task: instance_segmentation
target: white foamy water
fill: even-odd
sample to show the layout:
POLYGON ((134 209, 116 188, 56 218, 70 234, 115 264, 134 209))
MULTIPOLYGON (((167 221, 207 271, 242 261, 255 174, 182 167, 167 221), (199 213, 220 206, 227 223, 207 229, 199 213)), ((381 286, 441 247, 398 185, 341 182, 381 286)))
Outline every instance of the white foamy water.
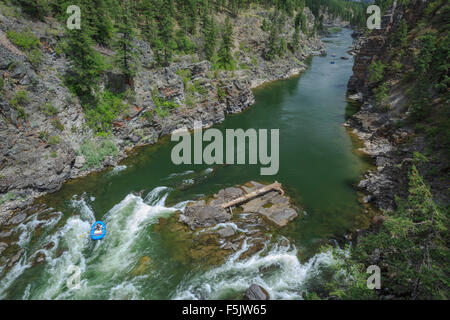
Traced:
MULTIPOLYGON (((44 254, 46 258, 43 270, 36 279, 25 286, 20 294, 21 299, 143 299, 149 296, 149 285, 155 285, 147 281, 164 281, 160 277, 161 269, 138 275, 133 272, 142 257, 146 255, 153 259, 150 249, 158 245, 150 235, 147 228, 158 222, 159 217, 167 217, 179 210, 183 211, 188 201, 181 202, 172 207, 166 207, 165 202, 171 189, 162 186, 154 189, 143 198, 132 194, 128 195, 101 218, 101 214, 93 211, 91 204, 95 199, 91 199, 85 194, 72 198, 70 204, 78 214, 70 217, 54 232, 43 233, 42 238, 38 240, 32 238, 33 231, 41 227, 51 228, 62 219, 62 213, 52 213, 47 220, 40 221, 37 214, 29 217, 20 225, 15 228, 21 232, 19 240, 20 246, 27 249, 20 259, 3 277, 0 284, 0 298, 7 298, 7 291, 21 275, 29 272, 37 256, 44 254), (107 236, 101 241, 92 241, 89 236, 90 228, 97 217, 105 222, 107 229, 107 236), (68 289, 67 281, 74 273, 73 266, 80 269, 80 279, 79 288, 68 289), (52 242, 54 246, 46 246, 52 242)), ((253 282, 262 286, 269 292, 272 299, 299 299, 308 279, 320 275, 321 266, 333 263, 332 253, 319 253, 304 264, 299 261, 295 247, 273 245, 268 242, 263 250, 244 260, 237 260, 241 254, 251 246, 245 241, 241 249, 229 257, 225 263, 206 272, 188 273, 171 294, 172 299, 224 299, 241 295, 253 282)), ((231 227, 238 232, 248 232, 232 222, 217 224, 207 230, 212 231, 226 227, 231 227)))
POLYGON ((112 176, 116 175, 122 171, 123 171, 128 168, 127 167, 126 165, 116 165, 118 166, 114 166, 114 167, 108 174, 108 176, 112 176))
POLYGON ((172 298, 175 299, 226 299, 231 297, 235 294, 244 292, 253 284, 258 284, 265 288, 270 295, 271 299, 301 299, 301 292, 305 287, 305 283, 309 278, 317 276, 322 265, 329 265, 334 263, 333 257, 331 252, 320 253, 316 255, 304 264, 301 263, 297 256, 297 249, 280 246, 275 245, 268 253, 262 254, 263 250, 247 259, 238 261, 240 254, 248 249, 248 245, 245 241, 243 247, 229 258, 227 262, 218 267, 199 275, 195 275, 184 280, 177 288, 172 298), (265 273, 262 270, 271 268, 275 271, 265 273))
POLYGON ((186 170, 186 171, 175 173, 170 174, 167 178, 164 179, 166 180, 171 179, 177 177, 183 176, 191 174, 192 174, 196 171, 190 170, 186 170))
MULTIPOLYGON (((89 204, 90 199, 85 195, 72 198, 71 205, 79 213, 69 218, 62 227, 52 234, 45 236, 36 250, 29 255, 26 251, 21 258, 7 273, 2 279, 0 286, 0 298, 3 298, 7 288, 32 265, 32 261, 38 253, 46 255, 45 269, 37 281, 27 285, 22 295, 23 299, 62 299, 93 298, 98 297, 114 299, 140 299, 139 278, 128 275, 140 257, 139 245, 143 241, 149 241, 144 245, 152 246, 144 231, 148 226, 157 222, 159 217, 167 216, 178 210, 183 210, 187 202, 180 203, 171 208, 164 205, 169 189, 165 187, 154 188, 147 196, 145 200, 133 194, 128 195, 101 218, 107 226, 107 236, 102 240, 93 242, 89 237, 90 228, 96 219, 95 215, 89 204), (74 266, 80 270, 80 288, 67 289, 67 279, 72 276, 74 266), (54 243, 53 247, 43 248, 48 243, 54 243)), ((32 216, 25 224, 18 226, 22 231, 19 243, 24 247, 29 243, 32 231, 43 222, 32 216)), ((59 215, 45 222, 48 227, 57 222, 62 217, 59 215)))
POLYGON ((234 231, 246 233, 249 231, 246 229, 242 229, 237 226, 234 222, 226 222, 224 223, 219 223, 212 227, 201 230, 200 232, 204 232, 213 231, 221 229, 228 227, 231 227, 234 231))

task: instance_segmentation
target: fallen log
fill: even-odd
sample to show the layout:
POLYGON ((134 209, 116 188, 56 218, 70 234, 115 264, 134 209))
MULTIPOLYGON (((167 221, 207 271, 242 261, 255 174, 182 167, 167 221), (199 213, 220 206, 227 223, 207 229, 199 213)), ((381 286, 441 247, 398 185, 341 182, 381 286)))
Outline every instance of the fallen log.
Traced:
POLYGON ((225 209, 229 207, 235 206, 250 200, 254 198, 262 195, 268 192, 273 190, 278 191, 283 195, 284 195, 281 184, 276 181, 272 184, 271 184, 259 189, 240 197, 226 203, 222 204, 222 208, 225 209))

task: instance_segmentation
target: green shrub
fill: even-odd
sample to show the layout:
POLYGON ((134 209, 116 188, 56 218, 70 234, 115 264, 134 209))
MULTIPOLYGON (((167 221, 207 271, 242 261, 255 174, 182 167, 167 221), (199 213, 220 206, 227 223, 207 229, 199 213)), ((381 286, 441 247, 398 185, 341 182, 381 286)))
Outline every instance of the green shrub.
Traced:
POLYGON ((200 84, 199 80, 195 80, 194 83, 194 87, 195 91, 199 93, 200 95, 205 96, 207 93, 207 91, 205 87, 200 84))
POLYGON ((195 98, 193 94, 188 92, 186 95, 185 101, 185 105, 189 108, 190 108, 194 107, 195 103, 195 98))
POLYGON ((41 51, 38 49, 33 49, 26 54, 26 55, 28 59, 33 66, 38 66, 42 61, 43 60, 41 51))
POLYGON ((103 139, 93 140, 86 139, 81 146, 80 151, 86 158, 86 166, 89 168, 95 167, 101 165, 108 156, 116 157, 118 153, 118 149, 114 142, 110 140, 102 138, 103 139))
POLYGON ((13 200, 17 199, 16 198, 16 195, 14 193, 10 192, 3 195, 0 195, 0 205, 1 205, 6 202, 13 200))
POLYGON ((40 45, 39 39, 30 31, 24 31, 20 32, 20 33, 13 30, 8 30, 6 33, 7 37, 17 46, 22 49, 28 51, 32 49, 38 48, 40 45))
POLYGON ((39 49, 40 43, 39 39, 30 31, 23 31, 19 33, 13 30, 9 30, 6 34, 9 39, 17 46, 23 50, 31 64, 35 66, 39 65, 42 61, 42 54, 39 49))
POLYGON ((179 53, 188 54, 195 53, 197 49, 196 44, 192 41, 188 39, 188 38, 182 30, 178 30, 176 34, 175 39, 177 50, 179 53))
POLYGON ((97 132, 106 132, 110 131, 112 126, 112 122, 126 109, 126 105, 124 105, 122 99, 122 95, 116 95, 108 91, 104 91, 100 96, 96 105, 93 105, 86 108, 85 112, 88 125, 92 128, 97 132))
POLYGON ((379 88, 374 89, 375 97, 376 102, 381 106, 386 108, 389 106, 388 103, 388 93, 389 91, 385 82, 378 87, 379 88))
POLYGON ((53 136, 47 139, 49 140, 47 142, 52 145, 55 145, 61 142, 61 138, 58 136, 53 136))
POLYGON ((406 45, 407 41, 408 27, 406 22, 405 19, 402 19, 396 32, 394 37, 396 42, 402 46, 406 45))
POLYGON ((250 67, 248 64, 244 63, 240 63, 239 66, 239 68, 243 70, 247 70, 251 68, 250 67))
POLYGON ((143 113, 143 117, 147 120, 147 122, 151 124, 153 120, 154 116, 153 112, 149 110, 143 113))
POLYGON ((225 91, 219 86, 217 86, 217 94, 219 101, 221 101, 225 99, 226 95, 225 91))
POLYGON ((371 65, 370 63, 368 70, 369 72, 369 81, 372 83, 376 83, 382 80, 383 78, 384 71, 386 67, 382 62, 372 61, 371 65))
POLYGON ((60 131, 63 131, 64 130, 64 126, 63 125, 60 121, 59 119, 53 119, 51 122, 51 123, 54 127, 60 131))
POLYGON ((169 116, 169 111, 166 109, 162 108, 158 106, 155 109, 156 114, 160 117, 163 118, 167 118, 165 117, 169 116))
POLYGON ((48 132, 42 131, 39 134, 39 139, 40 139, 45 142, 47 142, 49 138, 49 136, 48 132))
POLYGON ((164 118, 168 116, 171 110, 179 107, 180 106, 176 103, 172 101, 165 100, 165 99, 158 96, 158 92, 154 91, 152 94, 152 98, 155 104, 155 110, 158 116, 162 118, 164 118))
POLYGON ((392 66, 392 70, 397 73, 398 72, 400 72, 403 66, 401 62, 395 61, 394 62, 392 66))
POLYGON ((181 77, 184 85, 184 88, 187 89, 188 85, 188 84, 191 80, 192 75, 190 70, 188 69, 178 69, 176 73, 181 77))
POLYGON ((45 103, 45 104, 41 106, 40 110, 46 115, 49 116, 53 116, 59 113, 59 110, 50 103, 45 103))
POLYGON ((27 91, 23 90, 20 90, 16 92, 14 96, 9 102, 11 106, 12 107, 16 109, 21 106, 23 106, 27 105, 30 101, 27 91))
POLYGON ((26 120, 28 116, 24 109, 20 107, 17 107, 16 109, 18 113, 18 118, 22 118, 22 119, 26 120))
MULTIPOLYGON (((375 250, 379 252, 378 264, 382 269, 383 278, 382 283, 383 288, 381 293, 384 297, 388 294, 394 295, 392 299, 448 299, 448 283, 447 279, 449 250, 447 246, 448 224, 448 210, 442 209, 435 203, 429 188, 414 164, 412 166, 409 176, 409 196, 403 200, 396 197, 397 210, 383 214, 384 222, 376 233, 369 232, 360 238, 357 246, 353 247, 349 254, 336 258, 343 262, 338 269, 347 271, 345 277, 332 282, 332 295, 345 299, 359 299, 366 298, 362 291, 371 292, 376 299, 375 290, 368 290, 366 285, 367 275, 364 268, 372 264, 375 250), (352 268, 360 264, 364 265, 361 274, 355 273, 352 268)), ((414 163, 426 161, 422 155, 414 153, 414 163)))

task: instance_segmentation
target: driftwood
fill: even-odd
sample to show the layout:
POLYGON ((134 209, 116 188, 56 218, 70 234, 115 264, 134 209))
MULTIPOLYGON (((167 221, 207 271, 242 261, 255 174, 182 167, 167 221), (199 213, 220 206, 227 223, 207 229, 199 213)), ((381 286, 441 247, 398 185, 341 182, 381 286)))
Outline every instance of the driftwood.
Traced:
POLYGON ((274 190, 279 191, 283 196, 284 194, 281 184, 276 181, 274 183, 254 191, 250 193, 235 199, 226 203, 222 204, 222 208, 224 209, 230 207, 238 205, 256 197, 260 196, 270 191, 274 190))

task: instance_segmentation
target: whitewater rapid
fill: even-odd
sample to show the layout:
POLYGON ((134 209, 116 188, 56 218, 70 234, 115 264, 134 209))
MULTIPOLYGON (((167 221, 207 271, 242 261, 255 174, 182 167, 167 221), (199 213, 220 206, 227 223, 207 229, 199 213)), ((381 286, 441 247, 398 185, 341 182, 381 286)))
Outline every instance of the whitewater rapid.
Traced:
MULTIPOLYGON (((155 270, 153 276, 148 274, 137 275, 133 273, 144 253, 152 258, 153 247, 157 246, 148 232, 149 226, 156 224, 161 217, 168 217, 178 210, 184 210, 187 200, 169 208, 165 203, 171 189, 166 187, 156 187, 143 198, 133 194, 129 194, 104 215, 102 219, 107 226, 107 237, 99 241, 90 240, 89 231, 96 218, 91 203, 96 200, 85 194, 71 198, 70 205, 79 213, 62 222, 63 216, 60 212, 51 213, 49 220, 39 220, 39 214, 32 215, 15 228, 21 233, 18 243, 20 247, 26 249, 20 260, 2 277, 0 287, 0 298, 7 298, 8 288, 32 267, 35 256, 44 254, 46 259, 38 280, 26 285, 21 299, 144 299, 149 297, 145 291, 148 281, 158 281, 159 271, 155 270), (36 241, 32 241, 31 233, 39 226, 49 230, 60 224, 53 233, 47 231, 36 241), (77 281, 73 288, 70 281, 77 281), (79 282, 76 276, 79 271, 79 282)), ((300 263, 296 246, 267 245, 263 250, 244 260, 238 260, 241 253, 247 250, 249 245, 245 241, 240 250, 231 255, 224 264, 206 271, 196 271, 188 272, 168 297, 174 299, 226 299, 244 291, 253 283, 263 286, 273 299, 301 299, 301 292, 310 278, 318 276, 322 266, 332 264, 334 260, 330 252, 319 253, 305 263, 300 263), (269 272, 261 272, 261 270, 272 270, 269 272)), ((233 223, 227 223, 210 229, 212 230, 228 225, 244 233, 233 223)))

